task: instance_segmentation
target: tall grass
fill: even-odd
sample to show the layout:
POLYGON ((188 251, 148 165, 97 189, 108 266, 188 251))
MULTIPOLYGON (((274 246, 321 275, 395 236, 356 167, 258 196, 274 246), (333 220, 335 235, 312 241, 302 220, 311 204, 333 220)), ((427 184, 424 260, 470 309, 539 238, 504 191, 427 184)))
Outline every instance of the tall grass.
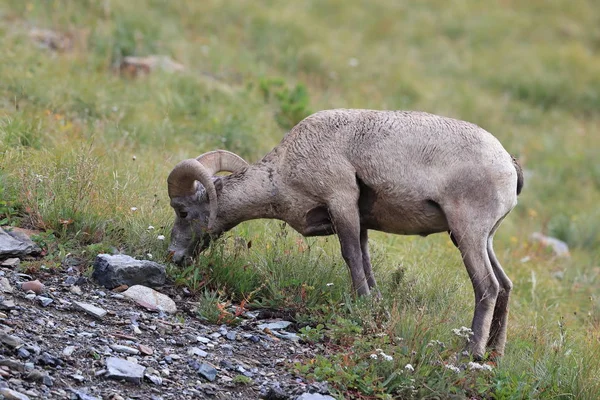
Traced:
POLYGON ((335 237, 306 240, 278 222, 252 221, 235 228, 188 269, 170 268, 172 279, 200 294, 206 319, 222 317, 221 303, 245 301, 249 307, 283 308, 306 328, 308 339, 322 342, 324 357, 291 368, 314 379, 326 379, 344 396, 516 398, 598 398, 600 316, 597 290, 600 273, 600 175, 598 131, 600 127, 600 27, 596 2, 590 0, 481 3, 473 0, 424 2, 313 0, 303 2, 239 1, 234 4, 222 1, 27 1, 6 0, 0 4, 0 46, 4 49, 0 73, 0 222, 43 230, 39 240, 60 257, 68 252, 92 259, 92 253, 111 249, 167 263, 166 250, 172 217, 165 188, 165 177, 176 162, 215 148, 225 148, 255 162, 279 141, 287 129, 312 110, 340 107, 417 109, 472 121, 493 133, 521 161, 526 173, 525 188, 517 206, 498 231, 495 250, 514 284, 506 356, 492 371, 453 371, 445 365, 461 365, 456 356, 464 344, 451 330, 470 323, 474 295, 458 253, 447 237, 411 238, 372 233, 371 246, 383 301, 355 300, 349 294, 349 278, 335 237), (182 73, 155 72, 134 78, 119 73, 118 66, 124 56, 167 55, 186 66, 182 73), (71 38, 71 47, 58 52, 42 47, 28 36, 31 28, 52 29, 71 38), (559 258, 529 238, 537 230, 565 241, 571 248, 571 258, 559 258), (372 360, 377 348, 394 357, 390 364, 372 360))

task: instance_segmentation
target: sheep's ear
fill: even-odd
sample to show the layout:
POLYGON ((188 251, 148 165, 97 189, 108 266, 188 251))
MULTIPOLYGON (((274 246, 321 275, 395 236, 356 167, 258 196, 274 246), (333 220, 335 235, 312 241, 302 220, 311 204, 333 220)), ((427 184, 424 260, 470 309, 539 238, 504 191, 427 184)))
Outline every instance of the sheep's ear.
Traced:
POLYGON ((213 182, 215 186, 215 188, 218 194, 220 192, 223 186, 222 178, 218 177, 216 178, 215 178, 213 182))

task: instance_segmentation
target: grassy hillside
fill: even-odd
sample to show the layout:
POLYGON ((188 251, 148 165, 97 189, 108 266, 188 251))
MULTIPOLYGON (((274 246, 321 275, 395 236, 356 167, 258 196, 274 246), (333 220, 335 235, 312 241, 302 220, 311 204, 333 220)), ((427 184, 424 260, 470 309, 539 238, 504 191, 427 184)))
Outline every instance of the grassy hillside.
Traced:
POLYGON ((600 397, 600 207, 600 10, 594 0, 480 2, 476 0, 411 2, 381 0, 280 2, 276 1, 33 1, 1 0, 0 13, 0 222, 43 230, 37 239, 48 251, 47 265, 57 265, 68 252, 91 260, 97 253, 114 249, 164 263, 172 215, 166 191, 166 176, 177 162, 215 148, 226 148, 254 162, 274 146, 293 124, 312 111, 329 108, 416 109, 472 121, 493 133, 522 162, 527 179, 518 205, 496 234, 497 254, 514 283, 506 357, 490 371, 452 371, 453 358, 464 342, 451 331, 471 322, 474 295, 458 253, 445 234, 425 239, 374 234, 371 242, 384 300, 377 304, 347 298, 349 280, 335 238, 306 239, 275 221, 245 222, 214 247, 192 269, 172 271, 172 276, 204 297, 203 316, 210 318, 218 301, 247 299, 257 304, 294 309, 308 339, 324 343, 324 357, 294 366, 301 375, 328 380, 341 394, 358 398, 396 397, 593 398, 600 397), (135 76, 118 68, 125 56, 167 55, 186 67, 182 72, 155 71, 135 76), (559 258, 529 238, 536 230, 563 240, 571 247, 571 258, 559 258), (61 35, 55 44, 42 46, 31 30, 47 28, 61 35), (387 363, 371 358, 378 348, 395 359, 387 363))

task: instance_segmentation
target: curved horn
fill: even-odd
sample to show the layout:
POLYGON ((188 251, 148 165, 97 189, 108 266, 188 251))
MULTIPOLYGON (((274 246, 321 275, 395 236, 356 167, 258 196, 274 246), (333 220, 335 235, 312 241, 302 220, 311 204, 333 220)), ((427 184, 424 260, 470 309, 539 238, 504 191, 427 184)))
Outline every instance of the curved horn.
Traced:
POLYGON ((215 187, 212 178, 212 173, 202 164, 195 159, 186 159, 176 165, 169 175, 167 180, 168 184, 168 193, 170 198, 190 195, 195 193, 195 180, 199 181, 205 188, 207 192, 209 200, 210 212, 208 227, 209 232, 211 230, 216 219, 217 209, 217 196, 215 187))
POLYGON ((202 164, 209 172, 212 175, 222 171, 226 171, 232 173, 242 169, 248 166, 248 163, 241 157, 231 152, 224 150, 217 150, 205 153, 195 159, 202 164))

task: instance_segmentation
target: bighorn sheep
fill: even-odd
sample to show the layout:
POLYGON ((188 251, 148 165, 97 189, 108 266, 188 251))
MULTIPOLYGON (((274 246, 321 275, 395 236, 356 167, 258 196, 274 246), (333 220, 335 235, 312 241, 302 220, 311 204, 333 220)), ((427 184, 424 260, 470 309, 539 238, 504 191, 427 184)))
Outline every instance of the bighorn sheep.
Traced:
POLYGON ((182 263, 204 249, 210 240, 244 221, 259 218, 273 218, 285 221, 304 236, 338 235, 342 255, 350 270, 354 290, 359 295, 367 295, 376 286, 368 250, 368 229, 399 234, 424 236, 439 232, 448 232, 461 253, 475 292, 475 309, 468 349, 475 358, 483 358, 486 346, 498 356, 504 352, 509 296, 512 284, 495 256, 492 245, 493 236, 504 217, 515 207, 523 182, 522 169, 495 137, 475 124, 421 112, 337 109, 318 112, 298 123, 269 154, 257 163, 249 164, 233 153, 218 150, 178 163, 168 177, 168 192, 176 215, 169 250, 174 262, 182 263), (219 171, 232 172, 227 176, 214 176, 219 171))

